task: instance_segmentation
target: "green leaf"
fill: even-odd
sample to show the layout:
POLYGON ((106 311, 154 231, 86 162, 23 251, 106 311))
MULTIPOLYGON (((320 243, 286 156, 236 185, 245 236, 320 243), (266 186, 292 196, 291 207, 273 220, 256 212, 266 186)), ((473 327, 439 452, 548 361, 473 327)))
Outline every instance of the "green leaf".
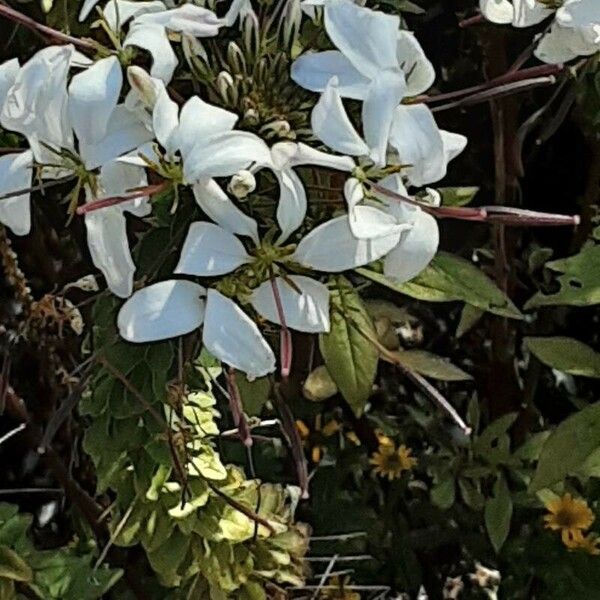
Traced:
POLYGON ((23 582, 30 582, 33 577, 33 573, 31 569, 21 556, 7 546, 1 545, 0 548, 0 577, 23 582))
POLYGON ((263 377, 249 382, 247 378, 244 374, 237 372, 235 376, 237 386, 239 390, 243 408, 245 413, 250 416, 259 416, 269 399, 271 387, 268 377, 263 377))
POLYGON ((456 337, 460 338, 472 329, 480 320, 485 313, 486 312, 469 304, 465 304, 462 309, 459 323, 456 332, 456 337))
POLYGON ((495 483, 493 490, 493 496, 486 501, 484 512, 486 527, 489 537, 496 552, 499 552, 507 538, 509 533, 513 509, 512 499, 506 482, 503 476, 499 476, 495 483))
POLYGON ((551 270, 561 274, 558 278, 561 288, 557 293, 548 295, 538 291, 525 305, 525 310, 550 305, 563 305, 588 306, 600 303, 600 245, 588 245, 578 254, 568 258, 551 262, 546 265, 551 270))
POLYGON ((473 379, 472 377, 461 369, 451 363, 446 359, 429 352, 420 350, 395 351, 394 354, 399 361, 410 370, 431 378, 444 381, 461 381, 473 379))
POLYGON ((437 191, 441 194, 442 200, 442 205, 447 206, 463 206, 470 203, 479 191, 479 187, 472 186, 468 187, 445 187, 437 188, 437 191))
POLYGON ((432 503, 440 508, 445 510, 449 508, 454 504, 455 498, 455 483, 452 474, 450 474, 436 483, 432 488, 430 494, 432 503))
POLYGON ((593 378, 600 378, 600 353, 595 352, 591 347, 575 339, 566 337, 526 337, 524 341, 529 350, 545 365, 566 373, 593 378))
POLYGON ((367 268, 355 269, 359 274, 391 289, 419 300, 434 302, 463 301, 484 311, 510 318, 521 319, 523 315, 517 308, 495 284, 491 279, 470 262, 466 260, 448 253, 439 252, 427 268, 420 273, 417 277, 403 284, 397 284, 389 280, 382 274, 367 268))
POLYGON ((361 415, 371 392, 376 373, 379 355, 377 350, 373 345, 361 332, 362 331, 376 339, 376 334, 371 320, 360 298, 347 279, 339 277, 331 291, 331 328, 329 333, 321 334, 319 340, 320 350, 328 370, 343 396, 357 416, 361 415))
POLYGON ((490 464, 496 464, 508 461, 510 458, 510 439, 507 433, 509 429, 517 418, 518 414, 515 412, 506 414, 489 424, 476 440, 473 442, 473 449, 475 453, 483 458, 490 464))
POLYGON ((530 492, 534 492, 553 485, 564 480, 568 475, 574 473, 583 465, 590 455, 600 448, 600 403, 595 403, 572 415, 562 422, 550 436, 543 446, 537 468, 530 486, 530 492))

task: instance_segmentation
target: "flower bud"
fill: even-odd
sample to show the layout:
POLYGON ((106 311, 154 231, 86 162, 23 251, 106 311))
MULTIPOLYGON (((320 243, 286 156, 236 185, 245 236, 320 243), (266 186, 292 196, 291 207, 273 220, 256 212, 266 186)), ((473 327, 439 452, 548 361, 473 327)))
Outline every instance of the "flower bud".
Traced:
POLYGON ((235 83, 233 77, 229 72, 225 71, 221 71, 218 75, 216 81, 216 85, 219 92, 224 100, 233 103, 237 102, 237 91, 235 87, 235 83))
POLYGON ((278 120, 270 123, 261 128, 261 132, 267 137, 274 136, 281 138, 295 139, 295 134, 292 130, 291 126, 287 120, 278 120))
POLYGON ((256 189, 256 181, 254 176, 249 170, 241 170, 231 177, 228 187, 229 192, 237 198, 241 200, 245 198, 256 189))
POLYGON ((132 88, 138 95, 143 104, 148 108, 152 109, 156 103, 158 91, 152 77, 143 69, 137 66, 131 66, 127 68, 127 78, 132 88))
POLYGON ((314 401, 323 401, 335 395, 338 391, 337 386, 333 380, 326 367, 322 365, 313 370, 306 379, 303 388, 303 395, 306 399, 314 401))

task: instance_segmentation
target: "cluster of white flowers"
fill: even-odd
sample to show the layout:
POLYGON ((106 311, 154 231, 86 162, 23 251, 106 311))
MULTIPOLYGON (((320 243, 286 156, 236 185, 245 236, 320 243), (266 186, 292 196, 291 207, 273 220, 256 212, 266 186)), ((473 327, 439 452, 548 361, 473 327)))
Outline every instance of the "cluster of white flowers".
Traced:
POLYGON ((502 24, 511 24, 516 27, 528 27, 540 23, 552 15, 555 15, 548 31, 542 34, 534 54, 542 61, 553 65, 569 61, 579 56, 590 56, 600 51, 600 2, 593 0, 480 0, 480 8, 484 17, 493 23, 502 24))
MULTIPOLYGON (((199 38, 217 35, 221 29, 252 13, 247 0, 234 0, 223 19, 208 9, 191 4, 169 9, 160 1, 110 0, 102 12, 103 24, 116 49, 93 61, 70 45, 47 47, 20 66, 15 58, 0 66, 0 125, 25 137, 31 149, 0 157, 0 195, 31 187, 34 168, 42 179, 75 176, 78 184, 72 195, 72 213, 83 190, 87 204, 118 196, 125 199, 84 213, 91 256, 113 293, 127 299, 118 316, 120 335, 132 342, 145 342, 183 335, 201 326, 204 345, 217 359, 256 378, 276 370, 276 357, 247 308, 286 331, 324 332, 329 330, 329 292, 318 273, 338 273, 382 259, 385 276, 398 282, 410 280, 428 264, 437 250, 439 235, 436 220, 418 205, 390 200, 369 186, 374 173, 388 174, 377 179, 379 186, 408 197, 407 187, 428 185, 444 177, 448 162, 465 148, 466 138, 439 129, 427 105, 410 101, 433 85, 435 71, 412 33, 401 29, 400 19, 344 0, 304 3, 306 19, 317 10, 335 50, 301 55, 291 66, 291 79, 304 88, 321 94, 311 116, 312 132, 332 153, 291 141, 269 145, 255 134, 235 129, 238 115, 193 96, 180 107, 171 97, 168 86, 178 65, 169 37, 171 31, 199 38), (209 220, 191 223, 175 272, 178 278, 160 281, 133 293, 135 268, 127 239, 125 211, 142 218, 153 211, 147 190, 149 169, 174 186, 190 186, 197 204, 209 220), (348 211, 314 227, 299 241, 297 233, 306 219, 308 200, 304 184, 295 168, 308 165, 347 173, 344 191, 348 211), (275 233, 257 222, 238 201, 253 193, 258 171, 269 170, 279 184, 275 233), (129 47, 142 48, 153 58, 149 73, 138 66, 121 67, 129 47), (362 135, 355 129, 344 106, 344 97, 362 102, 362 135), (236 276, 253 283, 245 294, 236 294, 236 276), (195 278, 206 278, 211 287, 202 286, 195 278)), ((0 221, 20 235, 28 233, 31 225, 29 191, 0 202, 0 221)), ((86 0, 81 15, 85 18, 97 1, 86 0)))

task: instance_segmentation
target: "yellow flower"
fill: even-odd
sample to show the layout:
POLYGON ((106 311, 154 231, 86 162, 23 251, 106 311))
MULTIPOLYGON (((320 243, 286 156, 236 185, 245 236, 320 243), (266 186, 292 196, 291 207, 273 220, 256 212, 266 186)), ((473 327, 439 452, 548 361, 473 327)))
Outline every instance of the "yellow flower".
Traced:
POLYGON ((376 429, 374 433, 378 441, 379 445, 384 446, 394 446, 394 441, 386 435, 384 433, 381 429, 376 429))
POLYGON ((571 550, 580 550, 591 555, 600 555, 600 548, 597 546, 600 544, 600 540, 596 534, 589 534, 584 536, 581 530, 577 530, 569 536, 567 541, 563 540, 565 546, 571 550))
POLYGON ((396 450, 395 444, 393 442, 380 445, 378 451, 372 455, 370 462, 373 466, 373 471, 383 477, 387 477, 390 481, 400 477, 404 471, 409 471, 417 464, 417 460, 411 456, 412 450, 404 445, 400 445, 396 450))
POLYGON ((581 531, 587 530, 593 522, 595 517, 593 513, 584 500, 576 499, 572 498, 571 494, 567 493, 561 498, 557 498, 546 503, 546 508, 549 512, 544 518, 546 528, 561 532, 563 543, 568 547, 572 544, 574 539, 581 535, 581 531))
POLYGON ((310 450, 311 459, 316 465, 320 462, 326 448, 324 444, 326 438, 331 437, 341 429, 340 423, 334 419, 330 420, 322 426, 322 417, 320 414, 315 417, 315 425, 312 432, 303 420, 296 420, 296 427, 302 440, 304 446, 310 450))
POLYGON ((361 600, 360 594, 349 589, 350 583, 349 577, 345 577, 343 580, 338 576, 333 576, 327 584, 327 589, 322 590, 319 597, 323 600, 361 600))

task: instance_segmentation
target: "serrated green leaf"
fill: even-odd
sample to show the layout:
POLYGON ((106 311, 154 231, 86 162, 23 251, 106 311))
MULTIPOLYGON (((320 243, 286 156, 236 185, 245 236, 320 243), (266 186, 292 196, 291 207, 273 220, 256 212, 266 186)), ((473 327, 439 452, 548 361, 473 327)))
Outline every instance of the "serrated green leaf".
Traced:
POLYGON ((578 254, 568 258, 547 263, 546 267, 560 274, 558 278, 561 288, 556 294, 544 294, 538 291, 525 305, 526 310, 549 305, 563 305, 588 306, 600 303, 600 245, 588 245, 578 254))
POLYGON ((524 341, 529 350, 545 365, 566 373, 593 378, 600 378, 600 354, 587 345, 573 338, 558 337, 526 337, 524 341))
POLYGON ((493 496, 486 501, 484 515, 487 531, 495 551, 499 552, 507 538, 509 533, 513 509, 513 505, 511 495, 504 477, 500 476, 495 482, 493 490, 493 496))
POLYGON ((534 492, 553 485, 564 480, 568 475, 573 473, 581 467, 591 454, 600 448, 600 403, 596 403, 585 408, 564 420, 549 437, 543 446, 536 471, 530 486, 530 492, 534 492))
POLYGON ((436 302, 463 301, 484 311, 510 318, 521 319, 523 316, 517 308, 495 284, 491 279, 470 262, 466 260, 448 253, 439 252, 427 268, 411 281, 401 284, 396 284, 388 279, 383 275, 371 269, 363 268, 355 269, 359 274, 398 292, 423 301, 436 302))
POLYGON ((17 553, 12 549, 4 545, 0 545, 0 578, 4 578, 22 582, 30 582, 33 577, 33 572, 25 560, 17 553))
POLYGON ((339 277, 331 291, 331 328, 329 333, 321 334, 319 340, 320 350, 328 370, 343 396, 357 416, 361 415, 371 392, 376 373, 379 355, 377 350, 373 345, 361 332, 362 331, 376 339, 376 333, 369 315, 360 298, 347 279, 339 277))
POLYGON ((410 370, 431 378, 443 381, 461 381, 473 379, 470 375, 444 358, 429 352, 421 350, 394 351, 394 354, 400 362, 410 370))

